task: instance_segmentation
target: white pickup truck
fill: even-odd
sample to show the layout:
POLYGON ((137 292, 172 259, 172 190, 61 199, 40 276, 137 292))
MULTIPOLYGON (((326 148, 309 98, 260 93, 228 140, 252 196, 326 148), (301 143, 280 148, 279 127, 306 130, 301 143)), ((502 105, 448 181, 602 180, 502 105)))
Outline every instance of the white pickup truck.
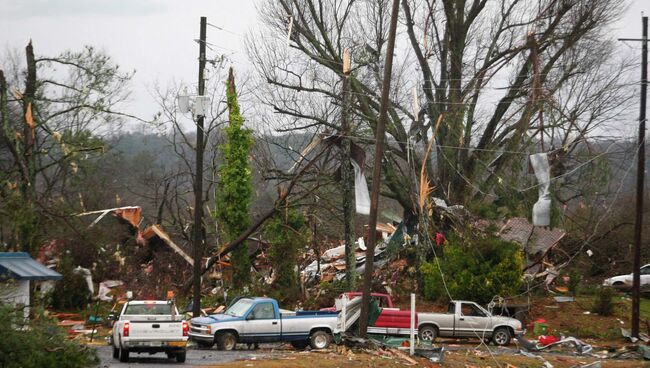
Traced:
POLYGON ((418 313, 418 333, 421 340, 433 341, 438 337, 480 338, 487 341, 492 340, 495 344, 503 346, 510 343, 511 338, 524 333, 521 322, 517 319, 493 315, 476 303, 469 301, 450 301, 447 313, 418 313))
POLYGON ((189 330, 189 325, 179 314, 174 304, 170 301, 153 301, 130 301, 124 304, 120 315, 114 323, 112 335, 113 357, 123 362, 128 362, 130 352, 140 353, 145 352, 151 354, 165 352, 168 358, 175 358, 179 364, 186 361, 186 352, 189 330))

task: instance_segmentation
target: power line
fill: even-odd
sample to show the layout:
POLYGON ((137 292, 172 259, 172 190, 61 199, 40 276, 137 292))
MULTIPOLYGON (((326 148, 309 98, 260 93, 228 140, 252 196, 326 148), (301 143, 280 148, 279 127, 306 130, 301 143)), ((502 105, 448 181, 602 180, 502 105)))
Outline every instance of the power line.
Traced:
POLYGON ((238 33, 231 31, 220 26, 215 25, 210 23, 207 23, 207 25, 230 34, 240 37, 244 37, 244 36, 238 33))

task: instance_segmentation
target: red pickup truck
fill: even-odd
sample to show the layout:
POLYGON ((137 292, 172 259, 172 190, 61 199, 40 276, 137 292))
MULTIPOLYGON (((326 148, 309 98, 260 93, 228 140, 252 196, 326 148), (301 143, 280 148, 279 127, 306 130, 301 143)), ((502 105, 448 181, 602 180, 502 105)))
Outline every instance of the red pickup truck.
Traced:
MULTIPOLYGON (((411 315, 409 310, 402 310, 395 308, 390 295, 379 293, 371 293, 371 298, 377 301, 381 311, 379 316, 373 325, 368 327, 368 333, 391 335, 410 335, 410 321, 411 315)), ((350 299, 362 296, 362 292, 348 292, 341 295, 337 298, 342 299, 345 294, 350 299)), ((324 311, 336 311, 336 306, 320 309, 324 311)), ((415 333, 417 334, 418 317, 416 312, 415 321, 416 328, 415 333)))

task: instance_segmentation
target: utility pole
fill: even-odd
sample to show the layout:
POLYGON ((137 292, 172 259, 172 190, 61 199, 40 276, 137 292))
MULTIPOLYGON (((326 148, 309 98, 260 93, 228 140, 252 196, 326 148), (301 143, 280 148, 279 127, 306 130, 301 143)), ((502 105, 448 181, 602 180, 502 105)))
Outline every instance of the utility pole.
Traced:
POLYGON ((356 287, 356 263, 354 231, 355 225, 353 207, 354 200, 353 185, 353 170, 351 162, 351 149, 349 112, 350 98, 350 79, 351 63, 349 50, 345 49, 343 57, 342 102, 342 144, 343 148, 341 172, 341 177, 343 197, 343 214, 344 228, 346 272, 347 291, 353 291, 356 287))
POLYGON ((642 66, 641 93, 639 134, 638 143, 637 191, 636 206, 635 235, 634 260, 633 291, 632 324, 632 336, 639 338, 640 291, 640 265, 642 234, 643 220, 644 189, 645 173, 645 138, 647 83, 647 63, 648 49, 647 45, 648 37, 648 17, 643 17, 642 56, 642 66))
POLYGON ((640 279, 641 251, 643 220, 644 190, 645 172, 645 135, 647 87, 648 39, 648 17, 642 17, 642 39, 618 39, 622 41, 642 41, 642 58, 641 95, 639 125, 638 149, 637 158, 637 185, 636 212, 634 242, 633 291, 632 296, 632 327, 631 336, 638 338, 639 336, 640 298, 640 279))
POLYGON ((383 156, 383 148, 385 137, 385 128, 387 117, 387 111, 389 102, 390 85, 392 73, 392 66, 399 7, 399 0, 393 0, 391 18, 386 53, 386 59, 384 68, 379 119, 377 123, 376 134, 376 142, 372 182, 371 202, 370 206, 369 223, 368 227, 369 231, 365 263, 362 302, 359 324, 360 336, 366 338, 367 330, 371 286, 374 264, 374 257, 376 238, 376 229, 381 173, 381 167, 383 156))
MULTIPOLYGON (((203 212, 202 207, 203 174, 204 118, 203 112, 197 116, 196 161, 196 169, 194 187, 195 204, 194 206, 193 251, 193 304, 192 312, 194 317, 200 317, 201 285, 201 270, 203 250, 202 223, 203 212)), ((204 71, 206 60, 206 31, 207 17, 200 17, 199 57, 198 88, 198 95, 203 97, 205 88, 204 71)))

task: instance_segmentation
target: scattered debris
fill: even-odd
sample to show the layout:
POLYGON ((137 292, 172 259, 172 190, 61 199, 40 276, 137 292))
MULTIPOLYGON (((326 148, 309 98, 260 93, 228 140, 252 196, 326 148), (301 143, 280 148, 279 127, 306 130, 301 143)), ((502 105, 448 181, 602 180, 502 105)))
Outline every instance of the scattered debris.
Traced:
POLYGON ((411 365, 417 365, 418 363, 417 361, 399 350, 395 349, 389 349, 388 352, 396 357, 400 358, 407 362, 411 365))
POLYGON ((57 323, 57 325, 61 327, 67 327, 68 329, 75 330, 82 330, 85 324, 85 321, 81 320, 64 320, 57 323))
POLYGON ((538 337, 538 340, 541 345, 549 345, 553 343, 558 342, 560 339, 554 336, 550 335, 542 335, 538 337))
POLYGON ((644 359, 646 360, 650 360, 650 347, 648 346, 642 345, 638 345, 637 348, 637 350, 643 358, 644 359))
POLYGON ((193 259, 188 255, 177 245, 173 242, 167 233, 163 231, 160 225, 152 225, 143 230, 141 236, 145 241, 149 241, 151 238, 156 237, 160 238, 163 242, 171 247, 171 248, 191 265, 193 265, 193 259))
POLYGON ((573 345, 577 354, 582 355, 591 353, 593 349, 592 345, 586 343, 580 340, 573 337, 566 337, 562 336, 559 340, 545 344, 539 343, 535 344, 529 341, 523 336, 517 336, 516 338, 520 346, 529 352, 538 352, 556 346, 562 346, 573 345))
POLYGON ((92 211, 80 213, 75 216, 83 216, 95 214, 100 214, 88 227, 92 227, 97 224, 100 220, 110 213, 114 213, 115 216, 120 218, 126 221, 131 224, 134 228, 138 228, 141 220, 141 207, 137 206, 125 206, 127 207, 122 207, 92 211))
POLYGON ((574 302, 575 300, 575 298, 574 297, 562 296, 556 296, 555 295, 554 300, 559 303, 570 302, 574 302))
POLYGON ((631 331, 626 329, 622 328, 621 327, 621 332, 622 336, 628 339, 633 343, 635 343, 640 339, 642 341, 646 344, 650 342, 650 336, 647 334, 643 333, 639 333, 639 339, 635 338, 631 336, 631 331))
POLYGON ((112 301, 113 297, 108 295, 114 287, 120 286, 124 284, 124 282, 117 280, 107 280, 99 283, 98 292, 97 296, 99 300, 104 301, 112 301))
POLYGON ((431 362, 436 363, 442 363, 444 359, 444 354, 445 350, 443 346, 439 348, 423 349, 415 349, 415 355, 423 357, 429 359, 431 362))
MULTIPOLYGON (((319 259, 313 259, 302 271, 302 277, 306 283, 318 281, 327 281, 340 280, 344 278, 346 269, 345 256, 345 245, 338 245, 323 252, 319 259)), ((396 227, 391 224, 377 224, 376 231, 381 233, 385 241, 375 247, 375 261, 374 266, 378 269, 388 263, 387 255, 386 251, 393 238, 399 236, 404 236, 402 232, 398 232, 396 227)), ((365 262, 366 258, 364 238, 359 238, 356 243, 356 249, 355 254, 357 267, 356 272, 362 275, 365 268, 365 262)), ((398 239, 400 244, 404 243, 403 239, 398 239)))
POLYGON ((530 353, 524 350, 520 350, 519 353, 524 356, 531 358, 538 359, 542 361, 545 368, 553 368, 554 366, 543 357, 541 356, 530 353))
POLYGON ((598 361, 583 365, 582 364, 581 368, 602 368, 602 363, 601 361, 598 361))

